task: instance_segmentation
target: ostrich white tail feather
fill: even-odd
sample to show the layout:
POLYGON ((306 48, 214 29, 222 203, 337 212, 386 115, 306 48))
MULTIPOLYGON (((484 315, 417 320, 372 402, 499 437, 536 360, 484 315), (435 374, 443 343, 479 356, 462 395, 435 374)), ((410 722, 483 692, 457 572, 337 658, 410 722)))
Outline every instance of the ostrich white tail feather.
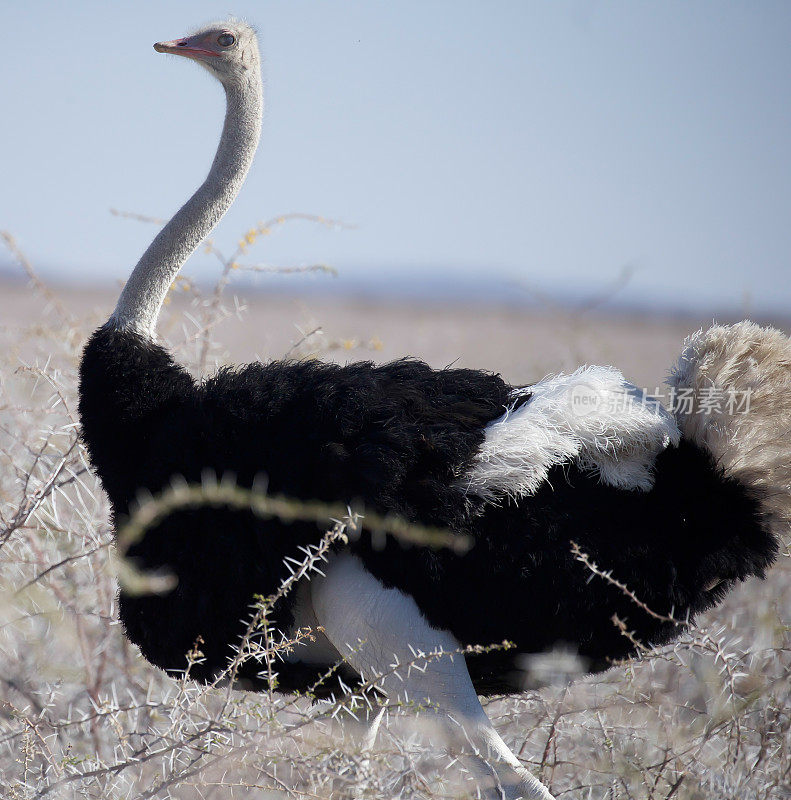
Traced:
POLYGON ((517 498, 534 493, 546 479, 551 467, 571 461, 597 474, 603 483, 622 488, 648 490, 653 484, 652 466, 659 452, 680 439, 676 421, 659 403, 625 380, 622 374, 612 367, 586 366, 568 375, 551 376, 524 390, 531 395, 526 403, 510 409, 486 428, 486 437, 473 467, 462 482, 468 492, 492 501, 505 495, 517 498))
POLYGON ((715 326, 686 338, 684 349, 667 382, 675 392, 676 417, 683 437, 707 449, 723 471, 759 493, 763 510, 775 532, 786 541, 791 530, 791 339, 779 330, 744 321, 730 326, 715 326))

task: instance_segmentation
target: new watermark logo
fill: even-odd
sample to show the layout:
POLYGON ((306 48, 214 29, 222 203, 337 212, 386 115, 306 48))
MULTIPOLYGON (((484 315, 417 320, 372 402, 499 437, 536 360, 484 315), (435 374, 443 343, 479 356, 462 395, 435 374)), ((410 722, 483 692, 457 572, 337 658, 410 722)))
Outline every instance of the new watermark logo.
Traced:
POLYGON ((670 412, 685 415, 698 414, 709 415, 713 413, 744 414, 749 413, 752 388, 742 390, 730 389, 721 389, 715 386, 704 387, 697 392, 691 388, 677 389, 671 386, 665 393, 659 386, 652 392, 644 388, 626 387, 621 391, 603 390, 582 382, 573 386, 568 394, 572 413, 576 416, 582 417, 594 414, 612 414, 626 411, 634 405, 648 408, 656 412, 665 407, 670 412))
POLYGON ((576 416, 583 417, 596 413, 600 414, 608 411, 608 401, 611 397, 597 390, 593 387, 584 383, 580 383, 573 386, 569 394, 569 400, 572 412, 576 416))

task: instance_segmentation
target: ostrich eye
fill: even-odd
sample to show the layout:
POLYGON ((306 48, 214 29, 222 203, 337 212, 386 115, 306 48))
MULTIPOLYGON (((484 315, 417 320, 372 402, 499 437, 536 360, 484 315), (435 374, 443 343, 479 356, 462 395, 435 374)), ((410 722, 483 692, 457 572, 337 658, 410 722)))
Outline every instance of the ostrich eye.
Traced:
POLYGON ((228 33, 223 33, 217 38, 217 42, 220 46, 225 47, 229 47, 235 43, 235 38, 232 34, 228 33))

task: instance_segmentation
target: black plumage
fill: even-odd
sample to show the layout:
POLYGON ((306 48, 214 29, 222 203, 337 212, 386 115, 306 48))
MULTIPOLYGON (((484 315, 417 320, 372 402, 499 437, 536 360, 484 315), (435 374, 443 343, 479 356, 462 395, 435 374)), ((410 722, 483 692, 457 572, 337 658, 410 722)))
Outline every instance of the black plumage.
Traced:
MULTIPOLYGON (((389 537, 379 549, 366 533, 347 545, 384 584, 410 593, 433 626, 450 630, 463 645, 513 641, 516 650, 467 657, 473 682, 480 693, 516 690, 522 684, 513 655, 563 644, 578 650, 594 670, 631 653, 634 645, 611 622, 616 613, 645 644, 663 643, 681 631, 679 625, 653 618, 608 582, 592 576, 570 551, 572 541, 658 613, 684 619, 710 607, 733 581, 762 573, 776 555, 777 541, 761 517, 759 496, 721 473, 706 452, 686 441, 661 453, 656 463, 656 484, 649 493, 611 488, 571 465, 558 466, 534 496, 495 505, 465 494, 460 484, 484 439, 484 430, 513 400, 513 390, 497 374, 465 369, 434 370, 418 360, 403 360, 380 366, 362 362, 343 367, 314 361, 277 362, 227 369, 199 384, 159 346, 135 334, 106 325, 86 345, 80 372, 80 409, 85 445, 112 503, 115 522, 124 518, 141 488, 157 494, 177 475, 198 483, 204 470, 234 474, 239 485, 248 487, 265 474, 271 492, 297 498, 349 502, 471 536, 475 546, 461 557, 447 549, 408 547, 389 537), (726 579, 716 590, 706 590, 712 579, 726 579)), ((176 511, 151 530, 128 553, 146 569, 165 567, 179 578, 175 589, 163 595, 121 596, 120 609, 126 632, 152 663, 171 671, 184 670, 187 653, 200 635, 205 661, 192 667, 192 676, 206 680, 225 666, 242 632, 254 595, 270 595, 288 574, 282 560, 320 538, 324 530, 312 523, 286 524, 227 507, 176 511)), ((285 662, 278 667, 280 690, 304 689, 314 681, 320 667, 285 662)), ((282 630, 292 625, 292 594, 273 610, 282 630)), ((263 687, 254 664, 241 673, 253 688, 263 687)))

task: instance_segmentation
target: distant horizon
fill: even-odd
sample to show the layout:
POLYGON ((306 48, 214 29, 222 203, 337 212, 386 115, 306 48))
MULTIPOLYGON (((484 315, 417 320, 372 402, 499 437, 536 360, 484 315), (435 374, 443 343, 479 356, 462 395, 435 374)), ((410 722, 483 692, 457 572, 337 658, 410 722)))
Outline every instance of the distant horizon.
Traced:
MULTIPOLYGON (((645 301, 629 295, 623 287, 615 286, 618 280, 576 286, 573 290, 551 281, 529 281, 523 284, 507 275, 459 273, 451 267, 428 267, 414 271, 392 271, 381 265, 365 270, 358 268, 348 270, 333 265, 338 275, 269 275, 263 277, 237 272, 226 290, 228 296, 238 292, 254 297, 267 296, 326 298, 335 300, 406 303, 441 306, 525 308, 544 312, 578 313, 596 316, 642 314, 659 317, 693 317, 710 316, 712 321, 733 321, 744 318, 791 329, 791 309, 753 306, 747 297, 743 304, 729 307, 701 299, 697 302, 668 296, 645 301)), ((119 293, 123 281, 111 276, 65 275, 56 268, 37 265, 36 272, 53 290, 75 291, 88 289, 112 295, 119 293)), ((24 270, 12 261, 0 259, 0 292, 3 284, 20 286, 29 282, 24 270)), ((187 268, 183 274, 204 290, 213 286, 219 276, 219 269, 213 277, 206 269, 195 275, 187 268)))

